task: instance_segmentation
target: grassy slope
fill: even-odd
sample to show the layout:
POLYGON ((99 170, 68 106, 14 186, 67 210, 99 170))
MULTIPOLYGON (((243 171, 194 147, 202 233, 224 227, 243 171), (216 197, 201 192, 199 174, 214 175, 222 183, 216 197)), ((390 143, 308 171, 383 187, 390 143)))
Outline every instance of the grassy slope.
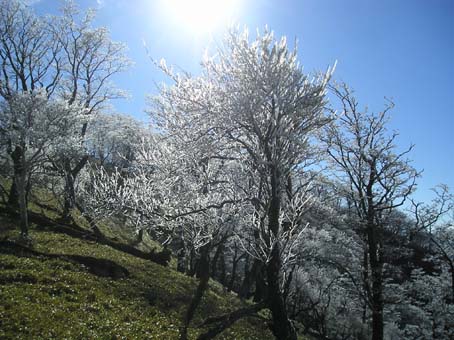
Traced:
MULTIPOLYGON (((90 256, 112 260, 128 269, 130 276, 126 278, 115 280, 90 274, 83 266, 63 259, 36 257, 22 257, 0 253, 0 339, 177 339, 180 321, 194 291, 196 286, 196 281, 175 271, 96 243, 46 231, 32 228, 31 233, 37 251, 48 254, 65 254, 90 256)), ((221 314, 241 306, 241 302, 233 295, 223 292, 221 286, 213 282, 204 298, 192 326, 197 325, 206 317, 221 314)), ((221 335, 218 339, 273 339, 263 320, 246 319, 239 322, 221 335)), ((0 215, 0 239, 6 236, 11 240, 17 237, 17 222, 0 215)), ((194 339, 202 330, 195 327, 189 330, 190 338, 194 339)))

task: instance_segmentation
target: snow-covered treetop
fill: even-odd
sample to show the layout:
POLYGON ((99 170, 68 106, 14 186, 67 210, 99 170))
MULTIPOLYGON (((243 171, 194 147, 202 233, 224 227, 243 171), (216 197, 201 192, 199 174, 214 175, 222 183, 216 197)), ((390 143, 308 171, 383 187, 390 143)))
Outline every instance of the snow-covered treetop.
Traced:
POLYGON ((40 157, 46 152, 49 155, 53 150, 58 148, 59 152, 71 150, 81 147, 80 138, 76 133, 75 126, 77 126, 86 120, 85 109, 75 106, 70 106, 67 102, 60 100, 49 100, 45 90, 41 88, 34 91, 16 93, 6 102, 2 102, 0 108, 0 136, 2 144, 6 144, 10 150, 17 146, 21 147, 26 153, 26 162, 32 163, 40 157))
POLYGON ((311 79, 305 75, 297 60, 297 50, 290 51, 285 38, 276 41, 273 32, 266 30, 262 35, 258 34, 255 40, 250 42, 247 30, 241 32, 237 29, 231 29, 228 33, 213 57, 206 57, 202 64, 203 74, 199 77, 192 77, 187 74, 176 74, 163 63, 162 69, 174 79, 175 83, 172 87, 163 87, 161 95, 155 99, 152 118, 161 129, 170 133, 177 133, 183 125, 198 130, 195 134, 211 141, 217 135, 216 142, 220 145, 227 140, 230 147, 247 152, 256 165, 271 163, 287 171, 305 157, 307 150, 307 141, 313 131, 326 123, 327 119, 324 110, 325 86, 332 73, 332 69, 311 79))

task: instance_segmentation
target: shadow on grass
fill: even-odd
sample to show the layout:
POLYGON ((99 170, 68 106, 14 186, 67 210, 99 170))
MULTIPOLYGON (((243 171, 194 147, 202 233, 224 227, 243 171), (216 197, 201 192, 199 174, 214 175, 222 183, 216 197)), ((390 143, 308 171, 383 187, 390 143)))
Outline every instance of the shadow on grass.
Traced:
MULTIPOLYGON (((43 215, 28 211, 30 223, 31 222, 35 223, 38 229, 43 230, 51 231, 55 233, 62 233, 72 237, 95 242, 112 247, 112 248, 146 260, 148 260, 163 266, 167 266, 171 258, 171 252, 167 249, 158 252, 153 250, 150 252, 144 252, 132 246, 114 241, 102 235, 83 228, 73 223, 68 223, 64 221, 55 221, 43 215)), ((0 208, 0 213, 9 215, 18 218, 19 215, 17 211, 4 206, 0 208)))
POLYGON ((32 249, 11 241, 5 240, 0 241, 0 253, 18 256, 19 257, 30 257, 44 259, 58 259, 82 265, 92 274, 103 277, 108 277, 114 279, 124 278, 129 276, 129 271, 124 267, 111 260, 95 258, 90 256, 54 254, 48 254, 36 251, 32 249))

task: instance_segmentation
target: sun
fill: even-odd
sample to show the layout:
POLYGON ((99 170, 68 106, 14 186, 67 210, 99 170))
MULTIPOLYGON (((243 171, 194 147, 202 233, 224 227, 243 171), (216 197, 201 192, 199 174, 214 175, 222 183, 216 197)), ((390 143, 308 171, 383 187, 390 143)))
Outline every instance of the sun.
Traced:
POLYGON ((189 29, 193 33, 200 34, 212 32, 231 23, 235 15, 239 10, 241 0, 164 0, 163 2, 165 7, 174 21, 180 25, 185 29, 189 29))

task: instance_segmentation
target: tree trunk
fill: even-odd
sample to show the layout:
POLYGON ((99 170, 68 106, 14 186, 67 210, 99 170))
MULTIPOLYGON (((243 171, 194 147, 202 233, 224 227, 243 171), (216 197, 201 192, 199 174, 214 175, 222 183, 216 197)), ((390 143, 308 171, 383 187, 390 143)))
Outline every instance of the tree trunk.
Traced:
POLYGON ((240 298, 244 298, 248 299, 251 295, 251 291, 255 282, 256 289, 254 293, 254 301, 262 300, 267 296, 262 294, 266 291, 265 278, 262 261, 255 259, 250 270, 248 270, 248 262, 249 258, 248 256, 245 266, 245 272, 243 281, 239 290, 239 294, 240 298), (261 292, 257 293, 257 288, 261 292), (256 287, 259 286, 259 288, 256 287))
MULTIPOLYGON (((363 288, 367 298, 370 302, 371 295, 370 291, 369 266, 369 262, 368 249, 364 249, 363 256, 362 281, 363 279, 363 288)), ((362 317, 362 323, 365 324, 367 323, 367 321, 368 301, 364 300, 363 306, 362 317)))
POLYGON ((376 178, 376 170, 375 161, 371 161, 370 166, 369 181, 366 187, 367 208, 366 213, 366 228, 368 251, 371 274, 371 285, 372 290, 371 295, 372 323, 372 340, 383 340, 384 323, 383 318, 383 310, 384 306, 383 295, 383 239, 382 226, 377 223, 377 211, 375 210, 374 195, 373 189, 376 178))
MULTIPOLYGON (((281 260, 280 255, 280 250, 278 244, 273 244, 269 261, 266 266, 266 270, 268 287, 268 306, 271 311, 272 317, 272 331, 275 337, 280 340, 297 340, 296 332, 289 319, 280 287, 281 260)), ((273 167, 271 175, 271 199, 268 214, 268 226, 270 233, 273 233, 275 237, 278 237, 280 225, 279 220, 280 210, 281 206, 279 184, 279 176, 277 168, 273 167)))
POLYGON ((28 230, 29 226, 28 217, 27 207, 26 192, 26 177, 25 173, 21 174, 17 177, 17 181, 16 188, 17 186, 19 204, 20 214, 20 220, 21 238, 28 238, 28 230))
POLYGON ((196 310, 200 303, 204 293, 207 289, 210 275, 210 260, 209 262, 210 243, 202 247, 200 251, 201 255, 197 267, 197 272, 196 274, 199 279, 199 283, 195 293, 188 308, 186 312, 183 320, 183 324, 180 331, 180 340, 187 340, 187 331, 188 327, 194 316, 196 310))
POLYGON ((218 317, 209 318, 201 325, 204 326, 211 324, 215 324, 215 326, 206 332, 200 335, 196 340, 207 340, 212 339, 226 329, 232 325, 238 320, 242 318, 250 316, 255 314, 262 309, 267 305, 262 301, 262 302, 255 305, 246 307, 232 312, 218 317))
POLYGON ((368 231, 368 236, 369 258, 371 271, 372 287, 371 301, 372 307, 372 340, 383 340, 383 332, 384 328, 383 313, 384 304, 383 297, 383 262, 381 236, 380 238, 378 227, 370 220, 367 227, 368 231))
POLYGON ((183 242, 181 242, 181 247, 178 249, 177 254, 177 271, 183 273, 185 273, 187 269, 187 267, 186 262, 187 264, 186 253, 185 248, 183 242))
POLYGON ((70 218, 71 209, 74 208, 75 204, 75 198, 74 179, 70 170, 72 169, 65 167, 65 181, 64 198, 64 202, 63 213, 62 215, 63 219, 69 220, 70 218))
POLYGON ((259 302, 266 299, 266 298, 268 294, 268 290, 266 282, 266 275, 267 277, 265 265, 261 262, 257 262, 257 265, 253 274, 253 279, 255 282, 255 290, 253 300, 255 302, 259 302))
POLYGON ((135 242, 138 244, 142 243, 144 240, 145 230, 142 228, 141 228, 138 233, 137 238, 135 242))
POLYGON ((284 289, 283 294, 284 302, 287 306, 288 297, 290 293, 291 284, 293 279, 293 277, 296 267, 296 265, 293 265, 291 270, 287 277, 286 275, 286 280, 284 284, 284 289))
POLYGON ((451 299, 450 303, 454 303, 454 266, 451 261, 450 265, 451 277, 451 299))
POLYGON ((217 248, 217 249, 214 255, 211 265, 211 277, 215 278, 217 270, 217 268, 218 260, 221 254, 223 254, 224 250, 224 244, 221 242, 217 248))
POLYGON ((8 199, 8 204, 12 207, 16 208, 19 206, 19 202, 17 186, 16 184, 17 180, 17 177, 16 170, 13 175, 11 188, 10 189, 8 199))
POLYGON ((297 338, 296 333, 287 315, 287 311, 285 306, 283 297, 280 290, 279 279, 280 264, 279 251, 276 246, 272 252, 271 259, 267 266, 268 296, 268 306, 272 314, 272 331, 277 339, 288 340, 296 340, 297 338))
POLYGON ((186 273, 187 269, 187 258, 183 227, 179 226, 176 231, 176 234, 179 236, 174 238, 174 246, 176 251, 177 261, 177 271, 182 273, 186 273))
POLYGON ((71 210, 75 207, 76 200, 75 189, 75 181, 80 172, 88 162, 88 156, 83 156, 72 170, 71 166, 71 162, 69 159, 65 159, 64 162, 65 186, 64 203, 64 207, 62 217, 65 219, 69 219, 71 210))
POLYGON ((372 340, 383 340, 383 331, 384 327, 383 314, 383 307, 382 286, 381 277, 378 276, 374 278, 373 287, 373 296, 372 302, 373 306, 372 315, 372 340))
MULTIPOLYGON (((241 298, 247 298, 248 295, 250 290, 251 282, 250 284, 251 278, 251 273, 252 269, 249 269, 249 262, 250 258, 248 255, 246 258, 244 269, 243 279, 238 291, 238 296, 241 298)), ((230 290, 232 290, 232 287, 229 287, 230 290)))
POLYGON ((237 276, 237 269, 239 261, 243 258, 244 258, 245 254, 243 253, 242 255, 238 256, 238 249, 236 246, 235 249, 232 267, 232 271, 229 284, 228 287, 229 290, 233 290, 234 286, 237 276))
MULTIPOLYGON (((25 163, 25 152, 24 147, 16 146, 13 152, 10 153, 14 166, 14 178, 12 186, 12 190, 13 186, 16 192, 13 196, 17 199, 17 203, 19 207, 20 217, 20 221, 21 237, 28 238, 28 228, 29 226, 28 219, 26 191, 27 173, 27 167, 25 163)), ((10 197, 11 200, 11 194, 10 197)))
POLYGON ((220 267, 221 265, 220 271, 220 275, 219 280, 222 285, 225 286, 227 285, 226 280, 226 268, 225 257, 224 252, 221 256, 220 261, 220 267))
POLYGON ((196 271, 197 264, 197 260, 195 254, 194 248, 192 247, 191 246, 188 262, 187 275, 192 277, 193 276, 195 275, 196 271))
POLYGON ((13 177, 8 199, 8 204, 14 208, 19 208, 19 191, 17 187, 17 183, 21 180, 18 178, 21 174, 23 168, 22 164, 22 147, 16 146, 13 150, 9 150, 10 156, 13 162, 13 177))

